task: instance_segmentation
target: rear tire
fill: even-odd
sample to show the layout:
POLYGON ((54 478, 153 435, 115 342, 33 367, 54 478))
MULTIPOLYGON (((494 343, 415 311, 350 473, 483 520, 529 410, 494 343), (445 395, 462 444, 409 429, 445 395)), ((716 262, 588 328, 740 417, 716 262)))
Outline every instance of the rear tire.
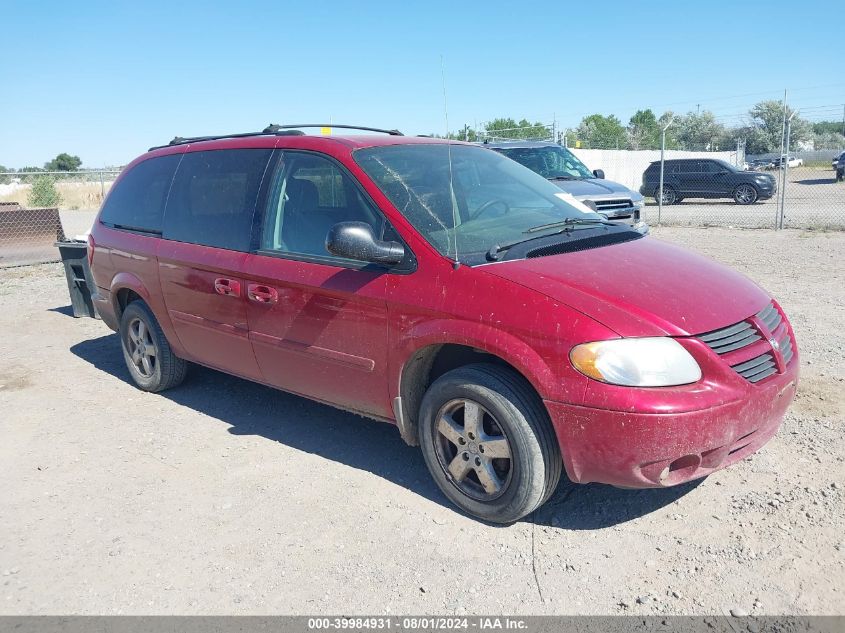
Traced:
POLYGON ((134 382, 140 389, 150 392, 159 392, 177 386, 184 380, 187 370, 187 362, 174 354, 158 322, 149 307, 139 299, 128 304, 122 315, 119 330, 124 358, 130 374, 134 382))
POLYGON ((759 193, 753 185, 747 184, 740 184, 735 189, 733 193, 733 197, 736 203, 742 205, 747 205, 752 204, 758 200, 759 193))
POLYGON ((490 522, 511 523, 532 512, 546 501, 557 487, 562 471, 562 460, 556 436, 545 408, 535 392, 523 378, 509 369, 490 364, 473 364, 447 372, 430 386, 423 398, 420 411, 419 440, 427 466, 439 488, 455 504, 467 513, 490 522))
MULTIPOLYGON (((676 191, 670 186, 664 184, 663 188, 662 205, 670 205, 674 204, 680 200, 676 191)), ((660 203, 660 192, 659 187, 655 189, 654 196, 656 202, 660 203)))

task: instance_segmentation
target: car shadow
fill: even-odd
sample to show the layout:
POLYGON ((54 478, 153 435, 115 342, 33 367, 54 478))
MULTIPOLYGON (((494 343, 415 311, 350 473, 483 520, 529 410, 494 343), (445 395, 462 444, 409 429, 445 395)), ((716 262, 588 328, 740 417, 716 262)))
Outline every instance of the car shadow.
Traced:
POLYGON ((71 305, 64 306, 56 307, 48 309, 48 311, 57 313, 74 318, 73 309, 71 305))
POLYGON ((819 178, 798 180, 792 181, 796 184, 809 185, 828 184, 837 182, 834 176, 833 176, 829 178, 819 178))
MULTIPOLYGON (((405 445, 394 426, 350 413, 247 380, 192 364, 185 384, 157 395, 227 424, 232 435, 255 435, 376 475, 455 512, 459 512, 439 490, 429 474, 419 449, 405 445)), ((568 482, 565 478, 549 501, 524 521, 573 530, 593 530, 611 526, 638 518, 670 504, 694 488, 698 482, 666 489, 644 490, 625 490, 598 484, 578 485, 568 482)), ((77 343, 70 348, 71 353, 102 371, 133 386, 121 353, 118 334, 113 333, 77 343)))
POLYGON ((701 479, 668 488, 642 489, 622 489, 607 485, 594 483, 583 485, 573 484, 568 481, 562 481, 555 494, 534 513, 533 520, 536 524, 571 530, 592 530, 610 527, 636 519, 652 513, 673 503, 695 489, 704 480, 701 479))

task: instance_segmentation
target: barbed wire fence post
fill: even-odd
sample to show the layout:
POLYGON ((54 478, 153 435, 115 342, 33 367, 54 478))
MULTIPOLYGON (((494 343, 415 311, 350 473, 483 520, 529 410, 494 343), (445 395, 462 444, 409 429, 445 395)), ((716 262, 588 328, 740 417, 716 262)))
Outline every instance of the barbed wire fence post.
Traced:
POLYGON ((662 217, 662 209, 664 194, 664 174, 665 160, 664 162, 665 152, 666 132, 671 125, 674 117, 670 117, 666 125, 661 130, 661 143, 660 166, 660 170, 658 196, 658 218, 657 225, 660 226, 662 217))
POLYGON ((797 109, 787 118, 785 126, 785 151, 781 158, 783 175, 783 186, 781 192, 781 200, 779 221, 775 228, 780 229, 784 229, 785 199, 786 201, 786 188, 788 180, 789 160, 789 152, 791 125, 792 120, 798 113, 797 109))

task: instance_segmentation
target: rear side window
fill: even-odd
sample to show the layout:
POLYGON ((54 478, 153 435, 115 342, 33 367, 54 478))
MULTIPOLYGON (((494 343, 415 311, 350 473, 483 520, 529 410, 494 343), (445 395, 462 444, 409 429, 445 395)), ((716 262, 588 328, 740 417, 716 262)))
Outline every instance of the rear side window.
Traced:
POLYGON ((176 174, 167 203, 163 232, 166 239, 239 251, 248 251, 250 247, 253 217, 262 180, 273 149, 235 149, 185 153, 176 174))
POLYGON ((157 234, 162 232, 162 219, 170 185, 181 155, 174 154, 148 159, 138 164, 123 176, 110 192, 100 215, 100 221, 108 226, 157 234))

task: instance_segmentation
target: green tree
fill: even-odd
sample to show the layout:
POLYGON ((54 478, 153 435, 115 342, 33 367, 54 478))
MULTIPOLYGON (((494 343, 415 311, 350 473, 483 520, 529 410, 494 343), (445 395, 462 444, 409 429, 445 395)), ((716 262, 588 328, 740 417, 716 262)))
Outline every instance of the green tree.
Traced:
POLYGON ((78 170, 82 162, 78 156, 72 156, 66 153, 60 153, 56 158, 46 163, 44 167, 46 171, 74 171, 78 170))
MULTIPOLYGON (((11 176, 5 175, 0 175, 0 184, 8 184, 11 180, 11 176)), ((3 174, 7 172, 12 172, 13 170, 2 165, 0 165, 0 174, 3 174)))
POLYGON ((604 116, 600 114, 593 114, 583 119, 576 131, 576 139, 581 142, 582 147, 597 149, 624 149, 628 147, 626 129, 615 115, 604 116))
POLYGON ((660 147, 660 135, 661 129, 658 123, 655 115, 651 109, 639 110, 630 118, 627 130, 628 142, 630 148, 635 150, 646 149, 656 149, 660 147))
POLYGON ((479 139, 477 132, 473 128, 466 126, 448 134, 447 138, 454 140, 473 142, 477 142, 479 139))
POLYGON ((812 132, 818 135, 829 134, 837 134, 841 137, 845 138, 845 122, 841 121, 820 121, 812 124, 812 132))
POLYGON ((678 117, 675 122, 676 130, 676 137, 681 147, 687 150, 707 150, 714 151, 718 149, 725 149, 719 147, 719 141, 726 138, 726 131, 723 125, 717 122, 712 112, 706 111, 699 113, 690 112, 685 116, 678 117))
MULTIPOLYGON (((780 101, 768 100, 757 103, 749 112, 752 120, 752 126, 758 130, 750 139, 746 139, 746 151, 750 154, 773 152, 780 152, 781 147, 784 113, 783 105, 780 101), (753 149, 749 148, 749 140, 753 140, 753 149)), ((809 140, 811 131, 809 124, 798 116, 794 116, 791 122, 790 147, 795 148, 801 143, 809 140)), ((786 117, 790 116, 795 112, 787 106, 786 117)))
POLYGON ((486 135, 490 137, 512 139, 535 139, 539 140, 551 138, 551 132, 550 127, 539 122, 532 123, 524 118, 518 122, 511 118, 497 118, 485 124, 485 129, 486 135))
POLYGON ((831 149, 841 149, 845 143, 845 138, 841 133, 831 132, 824 132, 820 133, 813 133, 811 139, 814 150, 831 149))
POLYGON ((32 188, 28 196, 28 205, 32 207, 57 207, 61 202, 61 197, 55 186, 55 180, 51 177, 46 175, 37 177, 33 183, 32 188))

